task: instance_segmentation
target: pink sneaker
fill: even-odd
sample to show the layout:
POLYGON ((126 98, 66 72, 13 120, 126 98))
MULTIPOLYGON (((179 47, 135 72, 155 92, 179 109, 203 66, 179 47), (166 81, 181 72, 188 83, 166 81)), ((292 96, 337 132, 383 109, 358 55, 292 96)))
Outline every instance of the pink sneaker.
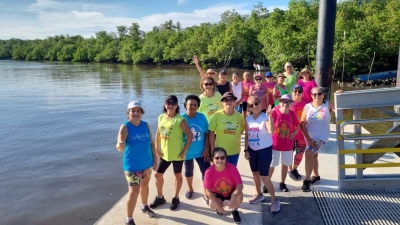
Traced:
POLYGON ((280 211, 280 206, 281 204, 279 200, 277 198, 276 200, 272 200, 271 205, 271 211, 272 213, 280 211))
POLYGON ((264 200, 265 198, 266 197, 262 194, 258 195, 254 195, 252 199, 249 200, 250 205, 251 204, 255 204, 264 200))

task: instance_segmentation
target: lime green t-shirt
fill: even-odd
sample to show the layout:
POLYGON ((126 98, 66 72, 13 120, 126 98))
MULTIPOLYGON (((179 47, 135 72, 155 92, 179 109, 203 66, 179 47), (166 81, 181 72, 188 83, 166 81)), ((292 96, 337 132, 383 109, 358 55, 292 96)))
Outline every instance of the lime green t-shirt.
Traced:
POLYGON ((215 92, 214 96, 212 97, 207 97, 203 94, 202 93, 199 97, 201 101, 200 104, 200 105, 197 111, 204 114, 206 117, 208 122, 210 122, 212 117, 214 113, 223 108, 221 102, 222 96, 219 92, 215 92))
POLYGON ((184 142, 183 131, 180 126, 181 123, 184 119, 184 117, 178 114, 175 117, 167 119, 165 114, 161 114, 158 118, 158 129, 161 141, 161 145, 162 157, 165 160, 169 162, 174 161, 183 161, 178 156, 182 151, 184 147, 184 142))
POLYGON ((291 91, 293 86, 297 84, 297 72, 293 71, 293 74, 288 76, 286 72, 284 72, 284 74, 286 77, 285 82, 284 80, 284 85, 285 85, 287 90, 290 91, 291 91))
POLYGON ((245 128, 245 124, 243 118, 241 114, 235 111, 233 115, 226 115, 222 110, 218 110, 213 116, 210 121, 208 129, 215 132, 216 136, 215 146, 224 148, 227 152, 228 156, 235 155, 240 153, 241 143, 241 135, 245 128))

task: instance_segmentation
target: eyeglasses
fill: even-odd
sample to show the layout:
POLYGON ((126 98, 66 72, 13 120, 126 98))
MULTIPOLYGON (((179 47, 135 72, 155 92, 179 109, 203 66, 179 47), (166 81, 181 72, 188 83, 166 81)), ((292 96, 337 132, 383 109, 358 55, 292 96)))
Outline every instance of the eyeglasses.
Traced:
POLYGON ((261 81, 263 79, 257 78, 259 79, 254 79, 257 81, 261 81))
POLYGON ((213 86, 215 84, 213 83, 205 83, 202 85, 207 86, 213 86))
POLYGON ((293 90, 292 92, 296 93, 300 93, 299 94, 304 92, 301 90, 293 90))
POLYGON ((316 93, 312 93, 311 95, 314 97, 318 96, 322 96, 323 94, 323 92, 320 92, 316 93))
POLYGON ((280 103, 289 105, 292 104, 292 101, 280 101, 280 103))
POLYGON ((252 107, 257 106, 260 104, 257 102, 256 102, 253 104, 248 104, 249 109, 250 108, 254 108, 252 107))
POLYGON ((224 160, 227 158, 224 156, 217 156, 213 158, 216 160, 224 160))
POLYGON ((177 103, 173 101, 165 101, 165 104, 168 105, 174 106, 178 104, 177 103))

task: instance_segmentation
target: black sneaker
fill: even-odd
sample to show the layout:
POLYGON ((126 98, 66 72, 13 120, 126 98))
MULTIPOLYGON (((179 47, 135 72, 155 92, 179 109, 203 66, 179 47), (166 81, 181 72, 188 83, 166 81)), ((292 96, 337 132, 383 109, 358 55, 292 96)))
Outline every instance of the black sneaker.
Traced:
POLYGON ((161 205, 165 204, 166 202, 165 198, 164 197, 160 198, 159 198, 156 196, 153 202, 149 205, 151 209, 154 209, 161 205))
POLYGON ((289 191, 285 183, 280 182, 279 185, 280 190, 284 192, 289 192, 289 191))
POLYGON ((262 187, 262 192, 264 193, 268 193, 268 190, 265 185, 262 187))
POLYGON ((141 209, 142 213, 146 214, 149 218, 153 218, 155 215, 155 213, 150 209, 148 205, 145 206, 145 207, 141 209))
POLYGON ((309 180, 305 180, 304 179, 303 184, 301 188, 303 192, 307 192, 311 191, 310 185, 311 187, 311 181, 309 180))
POLYGON ((178 208, 178 206, 180 203, 180 202, 179 198, 174 197, 172 200, 170 207, 170 210, 174 210, 178 208))
POLYGON ((315 184, 320 182, 320 176, 312 176, 311 179, 311 184, 315 184))
POLYGON ((239 224, 240 224, 241 220, 241 218, 239 214, 238 210, 233 210, 232 213, 234 223, 239 224))
POLYGON ((302 180, 302 177, 299 173, 297 169, 293 169, 291 172, 293 176, 295 181, 299 181, 302 180))
POLYGON ((125 222, 125 225, 135 225, 135 223, 133 219, 131 220, 128 221, 130 222, 125 222))

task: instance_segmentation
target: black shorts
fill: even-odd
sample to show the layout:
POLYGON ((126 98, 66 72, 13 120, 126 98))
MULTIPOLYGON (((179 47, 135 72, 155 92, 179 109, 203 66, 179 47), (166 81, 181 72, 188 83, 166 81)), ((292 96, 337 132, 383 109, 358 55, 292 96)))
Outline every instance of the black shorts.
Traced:
POLYGON ((218 193, 215 193, 215 195, 219 200, 220 198, 222 202, 225 200, 230 200, 233 192, 234 191, 230 192, 228 196, 224 197, 224 196, 218 193))
POLYGON ((158 164, 156 171, 158 173, 165 173, 166 169, 167 170, 171 163, 173 164, 173 170, 175 174, 183 173, 182 172, 182 170, 184 161, 170 161, 170 162, 165 160, 161 158, 158 164))
POLYGON ((242 102, 242 111, 247 111, 247 102, 242 102))

